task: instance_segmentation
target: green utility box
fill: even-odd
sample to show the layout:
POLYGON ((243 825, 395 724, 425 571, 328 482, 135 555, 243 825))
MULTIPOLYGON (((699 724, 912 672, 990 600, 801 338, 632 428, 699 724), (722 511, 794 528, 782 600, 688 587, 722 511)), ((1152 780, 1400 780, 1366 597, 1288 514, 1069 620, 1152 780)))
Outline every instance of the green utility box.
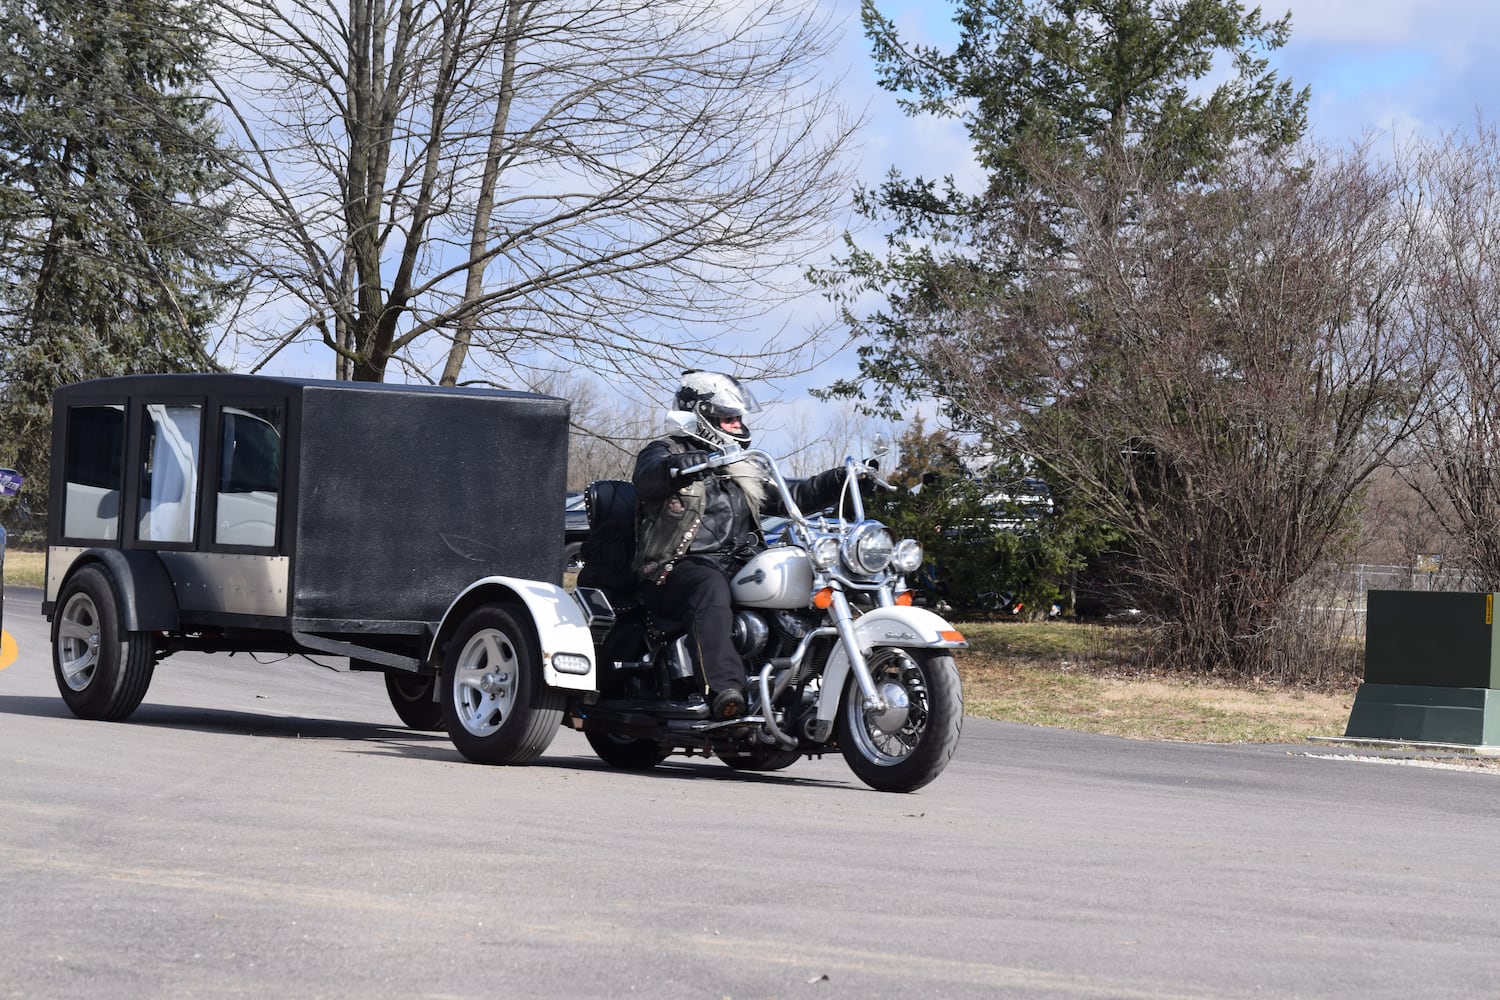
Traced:
POLYGON ((1344 736, 1392 741, 1500 746, 1500 636, 1494 627, 1496 594, 1376 590, 1368 592, 1364 681, 1358 690, 1344 736))

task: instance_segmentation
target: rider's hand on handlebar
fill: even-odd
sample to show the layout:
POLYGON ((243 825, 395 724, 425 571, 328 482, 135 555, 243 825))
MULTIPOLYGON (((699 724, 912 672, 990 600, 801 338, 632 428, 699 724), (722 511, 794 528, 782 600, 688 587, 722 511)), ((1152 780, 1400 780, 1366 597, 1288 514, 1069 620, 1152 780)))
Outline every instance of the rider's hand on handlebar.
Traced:
POLYGON ((713 453, 702 451, 688 451, 672 456, 669 460, 670 475, 674 478, 689 480, 700 478, 707 473, 707 469, 699 469, 695 472, 685 473, 682 470, 704 465, 714 458, 713 453))
POLYGON ((895 487, 880 477, 877 461, 870 459, 858 467, 858 486, 862 495, 868 497, 881 493, 894 491, 895 487))

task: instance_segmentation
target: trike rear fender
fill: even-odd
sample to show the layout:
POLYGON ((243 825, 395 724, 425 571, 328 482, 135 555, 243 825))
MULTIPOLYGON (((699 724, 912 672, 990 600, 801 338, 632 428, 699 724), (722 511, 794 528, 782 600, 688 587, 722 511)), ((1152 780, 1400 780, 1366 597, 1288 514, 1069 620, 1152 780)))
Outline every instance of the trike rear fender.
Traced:
POLYGON ((456 597, 445 612, 424 661, 434 665, 441 663, 444 647, 464 618, 479 607, 498 604, 520 610, 534 629, 541 656, 544 682, 550 687, 590 691, 595 689, 595 656, 591 634, 582 610, 571 594, 555 584, 509 577, 493 576, 475 581, 456 597))

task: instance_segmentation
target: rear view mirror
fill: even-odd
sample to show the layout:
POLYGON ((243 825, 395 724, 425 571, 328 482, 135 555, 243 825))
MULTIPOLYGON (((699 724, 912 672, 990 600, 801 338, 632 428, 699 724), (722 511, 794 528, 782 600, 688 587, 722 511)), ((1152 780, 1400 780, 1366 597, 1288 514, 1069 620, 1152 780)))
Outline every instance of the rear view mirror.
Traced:
POLYGON ((877 432, 868 443, 866 462, 867 466, 880 472, 883 479, 896 471, 900 461, 899 448, 894 441, 883 432, 877 432))
POLYGON ((670 410, 666 414, 667 429, 670 433, 680 436, 693 436, 697 426, 697 417, 692 411, 670 410))

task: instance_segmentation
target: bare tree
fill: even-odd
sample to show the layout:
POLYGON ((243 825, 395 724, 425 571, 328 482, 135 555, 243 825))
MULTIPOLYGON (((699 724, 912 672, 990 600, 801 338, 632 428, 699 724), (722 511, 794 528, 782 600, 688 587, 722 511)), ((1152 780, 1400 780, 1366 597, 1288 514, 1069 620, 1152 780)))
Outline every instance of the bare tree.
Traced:
POLYGON ((745 336, 726 349, 721 338, 791 295, 803 257, 832 237, 830 222, 845 209, 852 124, 842 116, 823 72, 838 32, 809 0, 768 0, 752 4, 698 0, 222 0, 223 46, 237 73, 222 95, 246 153, 242 175, 265 299, 245 340, 262 365, 288 344, 316 337, 335 355, 340 376, 380 381, 394 362, 410 380, 525 384, 529 373, 582 364, 600 371, 654 376, 706 355, 762 372, 786 371, 807 360, 799 345, 745 336))
POLYGON ((1452 537, 1440 518, 1435 515, 1427 498, 1436 484, 1432 482, 1431 469, 1426 463, 1408 460, 1426 450, 1420 432, 1392 456, 1392 464, 1373 475, 1367 485, 1361 509, 1359 539, 1351 558, 1359 562, 1400 566, 1414 569, 1426 556, 1439 555, 1448 566, 1464 564, 1465 554, 1454 547, 1452 537))
POLYGON ((784 424, 781 429, 785 438, 793 443, 792 453, 780 456, 782 471, 792 476, 811 476, 842 464, 846 456, 866 459, 877 435, 883 432, 888 440, 894 437, 881 423, 865 413, 853 402, 843 401, 836 404, 820 406, 816 413, 794 406, 788 407, 779 415, 784 424))
POLYGON ((1289 658, 1299 582, 1350 539, 1362 484, 1412 429, 1433 366, 1404 302, 1417 251, 1412 222, 1401 210, 1402 176, 1357 152, 1302 161, 1246 153, 1229 158, 1207 183, 1160 183, 1127 154, 1083 170, 1070 162, 1037 163, 1038 203, 1020 206, 994 244, 1014 249, 1021 281, 1007 300, 977 296, 961 327, 924 341, 946 378, 960 380, 965 414, 993 440, 1041 461, 1069 504, 1084 505, 1122 537, 1144 602, 1165 621, 1163 657, 1170 666, 1251 674, 1297 672, 1289 658))
POLYGON ((528 390, 561 397, 570 401, 569 461, 567 482, 570 489, 582 489, 592 482, 604 479, 630 479, 637 453, 650 441, 663 432, 662 411, 622 399, 590 374, 554 373, 525 384, 528 390))
POLYGON ((1421 495, 1447 535, 1450 551, 1445 562, 1471 571, 1481 589, 1500 588, 1500 135, 1481 121, 1471 135, 1451 134, 1442 142, 1410 153, 1419 183, 1412 186, 1411 209, 1420 218, 1425 242, 1412 290, 1419 312, 1435 340, 1444 346, 1444 362, 1435 388, 1433 409, 1416 442, 1417 459, 1405 470, 1408 483, 1421 495))

